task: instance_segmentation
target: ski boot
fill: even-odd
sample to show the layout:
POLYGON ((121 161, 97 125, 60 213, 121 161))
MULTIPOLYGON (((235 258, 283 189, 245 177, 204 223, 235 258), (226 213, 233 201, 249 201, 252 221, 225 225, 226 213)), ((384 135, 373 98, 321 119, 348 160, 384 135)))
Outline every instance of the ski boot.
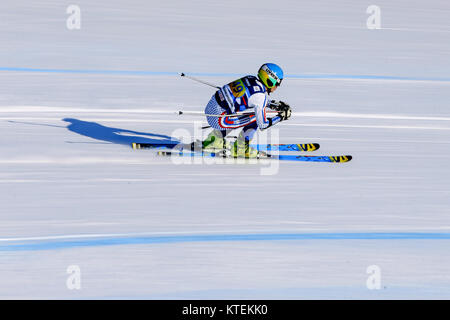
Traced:
POLYGON ((250 141, 249 141, 243 136, 242 131, 241 133, 231 148, 231 157, 238 158, 257 159, 261 158, 265 158, 267 157, 267 153, 258 150, 250 146, 250 141))
POLYGON ((221 151, 221 152, 230 147, 229 143, 227 143, 223 136, 222 132, 219 130, 214 129, 208 136, 204 141, 197 140, 191 144, 191 150, 198 150, 210 152, 217 152, 221 151))

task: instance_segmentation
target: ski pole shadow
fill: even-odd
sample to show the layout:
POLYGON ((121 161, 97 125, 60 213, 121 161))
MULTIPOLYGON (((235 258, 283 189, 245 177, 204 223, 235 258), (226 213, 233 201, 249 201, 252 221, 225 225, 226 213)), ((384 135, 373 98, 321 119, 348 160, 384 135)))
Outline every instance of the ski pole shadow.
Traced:
POLYGON ((139 143, 167 143, 178 144, 179 141, 170 137, 170 136, 152 133, 141 132, 118 128, 104 126, 95 122, 90 122, 72 118, 65 118, 61 120, 69 123, 67 129, 75 133, 91 138, 112 143, 125 145, 129 145, 134 142, 139 143))

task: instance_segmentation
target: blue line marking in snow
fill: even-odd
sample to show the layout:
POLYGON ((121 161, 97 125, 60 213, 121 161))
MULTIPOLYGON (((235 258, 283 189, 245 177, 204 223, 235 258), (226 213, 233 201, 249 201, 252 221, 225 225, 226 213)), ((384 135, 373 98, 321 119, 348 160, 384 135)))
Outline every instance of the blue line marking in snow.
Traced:
POLYGON ((0 245, 0 251, 33 251, 75 248, 104 246, 121 245, 158 244, 194 242, 205 242, 258 241, 302 240, 450 240, 450 233, 293 233, 288 234, 251 234, 207 235, 188 235, 166 236, 110 237, 111 238, 93 239, 65 240, 42 240, 12 241, 6 245, 4 244, 0 245))
MULTIPOLYGON (((63 69, 41 68, 30 68, 8 67, 0 67, 0 71, 13 72, 49 73, 70 74, 91 74, 114 75, 125 75, 148 76, 179 76, 181 72, 163 71, 114 70, 77 69, 63 69)), ((373 75, 358 75, 336 74, 289 74, 284 77, 286 78, 299 79, 320 79, 365 80, 391 80, 414 81, 425 81, 450 82, 450 78, 426 77, 412 77, 373 75)), ((204 73, 196 72, 188 73, 187 71, 186 75, 209 77, 238 77, 243 76, 243 74, 231 73, 204 73)))
POLYGON ((180 75, 176 72, 168 72, 146 71, 142 71, 120 70, 105 70, 83 69, 55 69, 33 68, 20 68, 0 67, 0 71, 21 72, 46 73, 76 74, 94 74, 117 75, 138 75, 147 76, 152 75, 150 76, 165 75, 180 75))

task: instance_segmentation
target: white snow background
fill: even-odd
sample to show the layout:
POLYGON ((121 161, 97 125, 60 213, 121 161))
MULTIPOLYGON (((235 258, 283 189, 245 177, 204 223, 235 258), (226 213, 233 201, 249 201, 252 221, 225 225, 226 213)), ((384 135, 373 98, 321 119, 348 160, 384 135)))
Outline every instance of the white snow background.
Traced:
POLYGON ((38 299, 103 299, 118 298, 155 299, 450 299, 450 107, 450 3, 444 0, 308 1, 229 1, 79 0, 75 2, 18 0, 0 2, 0 298, 38 299), (205 121, 201 116, 176 115, 176 110, 202 111, 215 89, 178 76, 182 71, 219 85, 256 71, 263 62, 276 62, 285 69, 286 79, 272 98, 286 101, 293 107, 293 118, 276 126, 281 143, 320 142, 319 155, 352 154, 354 160, 343 164, 282 162, 274 175, 260 175, 266 163, 175 165, 169 158, 158 157, 151 151, 130 149, 130 141, 171 138, 175 130, 185 129, 193 133, 195 121, 205 121), (73 3, 81 8, 81 29, 68 30, 66 8, 73 3), (381 29, 369 30, 366 24, 370 4, 381 8, 381 29), (69 266, 79 266, 81 289, 68 289, 69 266), (379 267, 379 289, 368 289, 368 266, 379 267))

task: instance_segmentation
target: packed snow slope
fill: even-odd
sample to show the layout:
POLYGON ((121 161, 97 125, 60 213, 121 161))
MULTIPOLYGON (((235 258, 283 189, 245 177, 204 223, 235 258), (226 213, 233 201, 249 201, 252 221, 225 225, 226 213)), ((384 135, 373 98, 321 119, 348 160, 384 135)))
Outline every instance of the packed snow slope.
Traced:
POLYGON ((0 248, 0 298, 94 298, 343 299, 450 298, 450 199, 450 105, 450 30, 448 1, 376 1, 381 13, 381 29, 367 29, 368 3, 357 1, 211 1, 77 0, 81 15, 80 29, 67 29, 67 2, 19 0, 0 3, 0 248), (286 78, 272 98, 288 102, 293 107, 293 118, 269 130, 268 137, 287 143, 320 142, 319 155, 352 154, 353 160, 345 164, 309 163, 177 163, 174 159, 158 157, 151 151, 130 149, 132 141, 169 141, 184 133, 200 139, 203 116, 175 114, 180 110, 201 112, 215 89, 178 76, 182 71, 221 86, 243 75, 254 74, 263 62, 276 62, 285 69, 286 78))

